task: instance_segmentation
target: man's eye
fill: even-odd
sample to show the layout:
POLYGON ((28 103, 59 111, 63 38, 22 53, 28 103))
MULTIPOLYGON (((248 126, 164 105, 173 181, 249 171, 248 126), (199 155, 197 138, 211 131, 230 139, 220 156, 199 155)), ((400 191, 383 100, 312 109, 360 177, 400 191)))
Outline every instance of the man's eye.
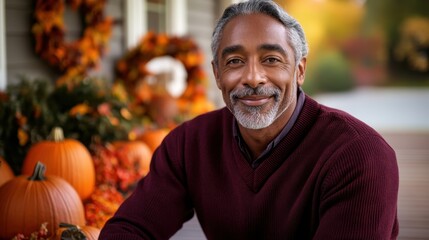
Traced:
POLYGON ((268 63, 275 63, 280 62, 280 60, 276 58, 272 57, 268 57, 270 58, 266 58, 264 61, 268 63))
POLYGON ((242 60, 241 60, 237 58, 233 59, 231 59, 227 61, 227 65, 234 64, 238 64, 242 63, 242 60))

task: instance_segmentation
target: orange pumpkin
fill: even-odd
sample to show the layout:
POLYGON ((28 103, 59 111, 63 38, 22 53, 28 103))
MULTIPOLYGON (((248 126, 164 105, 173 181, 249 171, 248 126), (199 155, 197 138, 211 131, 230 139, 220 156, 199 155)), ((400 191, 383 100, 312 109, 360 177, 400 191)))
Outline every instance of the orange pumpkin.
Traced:
POLYGON ((115 148, 116 152, 121 159, 128 159, 130 163, 134 164, 137 169, 140 176, 146 176, 149 171, 149 168, 152 155, 152 151, 147 144, 142 141, 135 140, 137 141, 116 141, 112 143, 113 147, 115 148))
POLYGON ((86 147, 80 142, 74 139, 64 139, 62 128, 57 127, 52 130, 51 136, 52 140, 47 140, 36 143, 30 148, 23 163, 22 172, 24 174, 30 174, 35 164, 39 161, 43 163, 47 166, 47 174, 59 176, 63 178, 75 188, 82 200, 88 198, 95 188, 95 170, 93 161, 90 153, 86 147))
POLYGON ((85 236, 87 240, 97 240, 99 236, 100 232, 100 229, 90 226, 79 226, 71 224, 64 223, 60 223, 60 227, 57 232, 55 238, 55 240, 61 240, 64 233, 64 239, 83 239, 78 237, 83 235, 81 235, 82 233, 85 236), (70 237, 75 236, 75 238, 70 237))
POLYGON ((14 178, 0 187, 0 239, 10 239, 18 233, 28 236, 44 222, 48 222, 47 228, 49 233, 55 233, 60 222, 69 222, 80 225, 85 225, 85 219, 83 204, 76 191, 70 184, 61 178, 56 176, 45 176, 45 167, 41 162, 37 163, 33 173, 30 177, 27 175, 22 175, 14 178))
POLYGON ((1 186, 5 183, 13 178, 14 178, 14 174, 11 168, 8 164, 4 159, 0 157, 0 186, 1 186))
POLYGON ((153 153, 156 149, 161 143, 165 137, 169 132, 169 130, 165 128, 160 128, 162 129, 149 129, 145 130, 139 138, 139 140, 141 140, 148 145, 150 149, 151 149, 153 153))

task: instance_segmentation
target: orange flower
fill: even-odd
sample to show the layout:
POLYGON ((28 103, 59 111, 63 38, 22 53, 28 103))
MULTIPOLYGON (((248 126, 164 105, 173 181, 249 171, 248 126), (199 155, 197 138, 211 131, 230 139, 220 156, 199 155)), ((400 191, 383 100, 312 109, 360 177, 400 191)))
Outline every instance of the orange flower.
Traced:
POLYGON ((63 48, 59 48, 55 49, 54 57, 55 56, 59 59, 63 59, 66 53, 65 49, 63 48))
POLYGON ((69 114, 72 116, 80 115, 84 115, 91 112, 92 111, 91 107, 87 104, 86 103, 82 103, 75 106, 71 109, 70 108, 69 114))
POLYGON ((134 131, 130 131, 128 134, 128 140, 132 141, 136 140, 138 136, 136 132, 134 131))
POLYGON ((115 187, 108 184, 102 184, 97 187, 88 200, 84 203, 85 211, 85 217, 88 223, 88 225, 96 227, 101 228, 109 218, 113 216, 116 211, 124 200, 124 198, 122 195, 115 187))
POLYGON ((167 45, 169 40, 168 36, 164 34, 160 34, 159 36, 158 34, 157 41, 157 45, 162 46, 163 46, 167 45))
POLYGON ((137 100, 137 101, 146 102, 150 101, 150 99, 152 99, 153 92, 152 94, 151 88, 147 82, 145 81, 141 81, 143 82, 138 83, 136 87, 135 86, 134 94, 137 100))
POLYGON ((132 115, 129 110, 125 108, 121 108, 120 112, 122 117, 125 119, 130 120, 132 119, 132 115))
POLYGON ((17 135, 19 142, 20 145, 22 146, 26 145, 27 141, 28 143, 29 137, 26 131, 25 131, 21 128, 19 128, 18 131, 17 135))
POLYGON ((118 126, 120 122, 119 122, 118 118, 110 116, 108 118, 110 122, 113 126, 118 126))
POLYGON ((111 108, 110 104, 106 103, 102 103, 104 104, 100 104, 97 108, 99 114, 102 115, 106 116, 111 115, 111 108))
POLYGON ((15 115, 15 117, 19 126, 22 127, 26 125, 28 120, 26 116, 22 115, 22 113, 20 112, 16 112, 15 115))
POLYGON ((118 82, 116 82, 113 84, 112 91, 112 95, 116 97, 119 101, 124 102, 124 103, 128 101, 128 95, 126 90, 123 84, 118 82))
POLYGON ((191 67, 196 66, 201 62, 205 61, 204 60, 201 54, 197 53, 188 53, 185 59, 185 64, 187 67, 191 67))

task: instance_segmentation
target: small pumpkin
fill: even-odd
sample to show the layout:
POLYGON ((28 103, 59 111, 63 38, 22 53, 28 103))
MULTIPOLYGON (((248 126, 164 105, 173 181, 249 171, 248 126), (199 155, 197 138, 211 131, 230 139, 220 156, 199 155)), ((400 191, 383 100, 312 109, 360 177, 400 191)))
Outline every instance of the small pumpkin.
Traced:
POLYGON ((99 236, 100 232, 100 229, 90 226, 81 226, 65 223, 60 223, 59 227, 60 227, 57 232, 55 238, 55 240, 72 240, 70 239, 77 240, 83 239, 90 240, 97 240, 99 236))
POLYGON ((169 132, 170 131, 166 128, 161 128, 159 129, 149 129, 145 130, 142 134, 138 139, 142 141, 147 144, 152 151, 153 152, 155 151, 157 147, 158 147, 169 132))
POLYGON ((82 200, 88 198, 95 188, 95 170, 93 161, 89 150, 80 142, 74 139, 64 139, 63 130, 57 127, 52 130, 51 137, 52 140, 47 140, 39 142, 31 146, 24 160, 22 170, 22 174, 30 174, 36 163, 40 161, 47 166, 47 174, 61 177, 71 184, 76 190, 82 200))
POLYGON ((10 239, 18 233, 28 236, 44 222, 48 222, 47 228, 49 233, 55 233, 60 222, 69 222, 80 225, 85 225, 85 219, 83 204, 76 191, 70 184, 60 177, 49 175, 45 177, 45 165, 39 162, 35 166, 33 174, 29 177, 28 175, 22 175, 14 178, 0 187, 0 239, 10 239))
POLYGON ((4 159, 0 157, 0 186, 1 186, 5 183, 10 180, 15 176, 11 168, 8 164, 4 159))
POLYGON ((133 141, 115 141, 111 143, 115 149, 116 153, 120 159, 126 159, 137 169, 139 176, 146 176, 149 171, 149 168, 152 155, 152 151, 147 144, 142 141, 137 140, 133 141))

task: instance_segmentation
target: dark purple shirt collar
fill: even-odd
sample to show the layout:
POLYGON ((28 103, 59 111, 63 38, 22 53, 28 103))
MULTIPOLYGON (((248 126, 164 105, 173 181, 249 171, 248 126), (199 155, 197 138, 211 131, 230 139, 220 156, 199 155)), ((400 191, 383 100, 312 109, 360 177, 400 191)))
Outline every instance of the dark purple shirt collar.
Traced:
POLYGON ((247 160, 251 163, 253 168, 256 168, 268 155, 271 151, 288 133, 295 123, 301 111, 305 101, 305 95, 300 86, 298 92, 297 104, 288 122, 278 136, 271 141, 267 146, 267 147, 260 156, 253 160, 249 150, 246 144, 242 138, 238 128, 238 124, 236 120, 233 123, 233 135, 237 141, 240 148, 247 160))

